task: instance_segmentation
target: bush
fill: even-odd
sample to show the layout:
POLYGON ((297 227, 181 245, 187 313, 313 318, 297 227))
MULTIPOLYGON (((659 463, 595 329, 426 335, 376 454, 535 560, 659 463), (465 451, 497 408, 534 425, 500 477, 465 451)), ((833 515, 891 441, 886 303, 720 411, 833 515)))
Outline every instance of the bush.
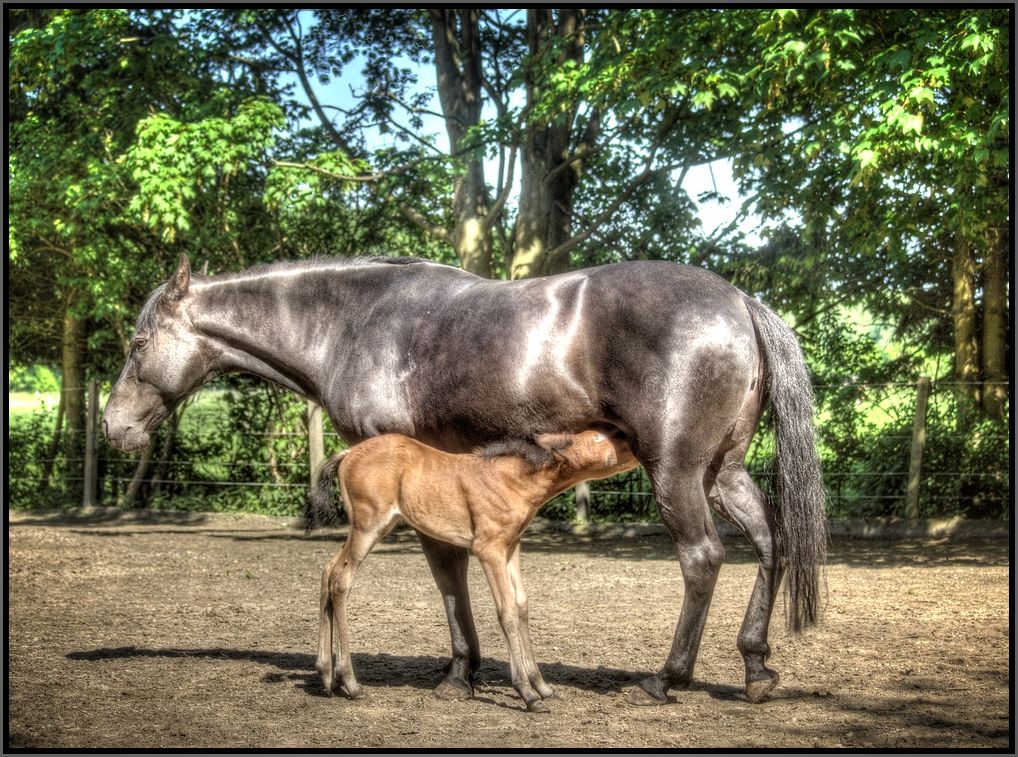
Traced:
POLYGON ((8 416, 7 460, 8 464, 8 506, 15 509, 34 508, 48 509, 79 505, 78 501, 70 501, 64 486, 63 474, 65 465, 61 451, 52 467, 53 474, 50 486, 43 486, 42 478, 46 458, 51 453, 49 449, 55 416, 46 410, 38 410, 31 413, 19 413, 8 416))
POLYGON ((27 366, 12 363, 9 368, 8 378, 9 384, 9 392, 36 392, 43 393, 56 392, 60 390, 60 377, 50 366, 38 365, 27 366))

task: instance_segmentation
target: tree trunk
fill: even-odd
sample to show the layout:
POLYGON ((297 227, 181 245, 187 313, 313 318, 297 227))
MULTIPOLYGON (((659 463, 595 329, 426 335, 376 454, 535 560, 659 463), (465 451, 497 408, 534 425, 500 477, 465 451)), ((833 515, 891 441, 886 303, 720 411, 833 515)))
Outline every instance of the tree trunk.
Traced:
MULTIPOLYGON (((554 122, 531 121, 527 127, 523 148, 521 189, 518 214, 514 234, 510 276, 517 279, 563 272, 569 268, 569 252, 556 250, 572 236, 573 197, 583 168, 583 161, 575 156, 578 145, 573 145, 576 111, 554 122)), ((583 10, 568 8, 559 10, 557 23, 551 10, 531 8, 528 12, 528 47, 532 59, 539 59, 551 43, 552 36, 560 38, 560 62, 571 60, 579 64, 583 62, 583 10)), ((529 66, 524 72, 528 105, 534 105, 540 93, 539 73, 529 66)), ((581 140, 585 150, 597 135, 593 118, 581 140)))
POLYGON ((144 448, 131 480, 128 485, 123 497, 118 502, 118 507, 132 507, 137 498, 150 464, 153 452, 153 445, 150 444, 144 448))
POLYGON ((59 453, 65 409, 64 393, 61 389, 59 397, 57 413, 52 440, 44 462, 42 476, 39 489, 41 493, 48 490, 56 457, 59 453))
POLYGON ((469 129, 479 124, 482 106, 481 91, 482 82, 479 25, 479 9, 430 9, 438 90, 450 144, 450 152, 460 165, 460 172, 454 180, 452 209, 454 224, 451 240, 464 269, 488 278, 492 275, 492 256, 490 225, 487 220, 487 195, 480 150, 470 150, 469 129))
POLYGON ((73 306, 76 298, 73 294, 68 299, 63 323, 61 400, 64 404, 65 431, 64 436, 65 466, 68 494, 74 499, 80 498, 83 488, 85 425, 85 397, 84 354, 86 335, 85 321, 73 313, 73 306))
POLYGON ((185 404, 172 413, 166 426, 156 469, 152 477, 151 486, 145 501, 146 506, 151 506, 161 487, 161 482, 165 480, 167 475, 176 435, 179 427, 180 419, 186 406, 185 404))
MULTIPOLYGON (((956 239, 956 244, 952 262, 952 312, 954 335, 954 379, 959 383, 960 394, 970 400, 977 407, 980 400, 980 366, 977 336, 977 314, 975 298, 975 265, 969 241, 959 234, 956 239)), ((971 414, 963 411, 958 415, 963 418, 971 414)))
POLYGON ((1007 397, 1009 384, 1008 365, 1006 353, 1008 343, 1006 310, 1007 304, 1007 269, 1008 237, 1006 231, 992 231, 983 267, 983 311, 982 342, 983 388, 982 401, 984 410, 989 417, 1004 421, 1005 414, 1004 407, 1007 397))

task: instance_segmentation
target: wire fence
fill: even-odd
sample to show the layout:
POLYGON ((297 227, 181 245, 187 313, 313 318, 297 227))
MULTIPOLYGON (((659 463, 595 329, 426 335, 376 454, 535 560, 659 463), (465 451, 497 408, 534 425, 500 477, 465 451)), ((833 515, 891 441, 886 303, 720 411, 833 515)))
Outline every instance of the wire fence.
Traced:
MULTIPOLYGON (((323 452, 315 452, 315 428, 306 405, 274 389, 212 385, 200 391, 154 435, 148 455, 122 455, 100 440, 93 408, 93 425, 87 429, 62 429, 58 440, 52 440, 55 425, 55 408, 33 413, 33 429, 19 429, 24 438, 11 439, 14 426, 9 422, 9 485, 13 498, 27 498, 46 490, 76 496, 82 486, 93 486, 93 504, 180 506, 194 509, 250 509, 295 514, 323 452)), ((967 386, 958 382, 937 382, 926 387, 927 396, 921 403, 922 383, 841 383, 816 385, 818 444, 824 464, 824 478, 834 515, 904 515, 912 517, 951 514, 1009 516, 1011 435, 1007 422, 969 422, 960 419, 959 398, 967 386)), ((656 517, 653 488, 643 468, 590 485, 590 516, 600 519, 646 519, 656 517)), ((774 438, 763 423, 747 455, 747 468, 764 492, 771 492, 774 477, 774 438)), ((575 516, 575 497, 570 491, 545 508, 554 518, 575 516)), ((345 446, 326 420, 316 448, 328 454, 345 446)))

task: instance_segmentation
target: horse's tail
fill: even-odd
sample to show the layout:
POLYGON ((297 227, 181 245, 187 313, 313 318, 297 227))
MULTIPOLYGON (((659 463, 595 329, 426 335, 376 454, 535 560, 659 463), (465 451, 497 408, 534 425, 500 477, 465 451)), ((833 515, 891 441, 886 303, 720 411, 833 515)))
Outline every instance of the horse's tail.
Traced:
POLYGON ((814 397, 809 371, 797 339, 792 331, 773 311, 750 297, 745 297, 746 302, 764 352, 766 367, 766 391, 770 401, 775 425, 777 470, 776 489, 780 527, 780 558, 784 563, 787 578, 785 587, 787 621, 793 633, 816 623, 819 618, 820 570, 827 558, 828 529, 825 511, 826 498, 815 442, 813 420, 814 397))
POLYGON ((302 510, 302 520, 306 534, 311 532, 314 528, 333 524, 337 520, 338 510, 332 488, 333 482, 337 475, 339 466, 349 450, 344 450, 333 455, 322 464, 315 482, 309 491, 302 510))

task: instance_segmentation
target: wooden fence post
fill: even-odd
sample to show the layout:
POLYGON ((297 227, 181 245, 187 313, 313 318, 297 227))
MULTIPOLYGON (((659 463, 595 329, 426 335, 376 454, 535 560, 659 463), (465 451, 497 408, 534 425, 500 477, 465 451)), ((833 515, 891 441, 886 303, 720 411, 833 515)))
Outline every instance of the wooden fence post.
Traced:
POLYGON ((322 408, 308 399, 307 405, 308 419, 309 465, 309 485, 314 486, 316 477, 324 458, 324 436, 323 429, 322 408))
POLYGON ((915 417, 911 445, 905 512, 908 518, 919 518, 919 495, 922 461, 926 438, 926 419, 928 399, 931 388, 931 379, 926 376, 921 376, 918 381, 915 417))
POLYGON ((96 507, 98 463, 96 452, 96 434, 98 419, 98 382, 94 379, 88 383, 87 392, 84 468, 84 486, 82 507, 96 507))
POLYGON ((584 481, 575 486, 576 520, 586 525, 590 523, 590 513, 589 509, 591 492, 589 482, 584 481))

